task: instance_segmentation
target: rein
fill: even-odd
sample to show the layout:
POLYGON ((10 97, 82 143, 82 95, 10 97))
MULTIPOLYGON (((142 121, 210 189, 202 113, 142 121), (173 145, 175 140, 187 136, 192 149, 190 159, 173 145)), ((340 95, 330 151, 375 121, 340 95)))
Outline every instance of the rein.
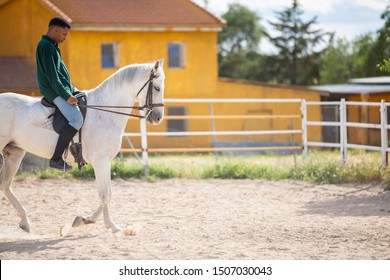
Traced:
MULTIPOLYGON (((96 110, 111 113, 123 115, 127 116, 141 118, 139 119, 147 118, 152 111, 154 107, 164 107, 164 103, 153 103, 153 80, 159 76, 155 75, 153 70, 152 70, 149 78, 136 94, 137 98, 142 91, 148 84, 148 88, 145 105, 143 106, 123 106, 91 105, 78 105, 78 106, 96 110), (144 116, 135 114, 119 112, 114 110, 109 110, 105 108, 116 109, 134 109, 140 111, 146 109, 148 110, 144 116)), ((81 93, 76 95, 77 97, 85 94, 81 93)))

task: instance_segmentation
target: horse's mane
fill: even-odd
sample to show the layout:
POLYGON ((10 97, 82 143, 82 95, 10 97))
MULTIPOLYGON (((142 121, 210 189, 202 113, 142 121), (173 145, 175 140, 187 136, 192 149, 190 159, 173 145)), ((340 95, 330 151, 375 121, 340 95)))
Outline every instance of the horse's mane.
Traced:
POLYGON ((110 91, 114 91, 119 86, 130 86, 130 82, 134 84, 138 82, 139 80, 143 78, 143 75, 138 75, 141 73, 149 73, 153 67, 153 63, 148 63, 144 64, 132 64, 121 68, 114 73, 106 79, 99 85, 95 88, 89 91, 88 94, 96 94, 100 92, 104 92, 109 86, 110 91))

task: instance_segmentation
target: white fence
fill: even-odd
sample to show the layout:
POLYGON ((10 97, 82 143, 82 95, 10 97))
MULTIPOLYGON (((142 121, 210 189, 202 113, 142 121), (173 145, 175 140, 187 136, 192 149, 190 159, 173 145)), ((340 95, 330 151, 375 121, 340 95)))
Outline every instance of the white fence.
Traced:
POLYGON ((340 160, 345 163, 347 160, 347 148, 381 151, 382 157, 382 165, 387 166, 387 153, 389 153, 387 132, 390 127, 387 123, 387 107, 390 103, 383 102, 351 102, 344 99, 340 101, 322 102, 308 102, 302 99, 165 99, 165 104, 180 103, 205 103, 209 104, 220 103, 294 103, 300 106, 301 115, 274 115, 270 116, 258 115, 233 115, 224 116, 212 114, 199 116, 166 116, 165 119, 216 119, 220 118, 227 119, 241 119, 288 118, 290 119, 297 118, 301 119, 301 127, 284 130, 266 130, 244 131, 191 131, 169 132, 147 132, 146 120, 140 119, 140 133, 125 133, 123 137, 141 137, 141 148, 122 148, 121 153, 136 152, 141 152, 145 173, 148 173, 148 153, 155 152, 163 153, 166 152, 209 152, 232 151, 285 150, 302 150, 303 157, 307 156, 309 147, 321 147, 336 148, 340 150, 340 160), (204 148, 200 147, 184 148, 148 148, 147 140, 148 136, 154 136, 158 137, 167 136, 206 136, 229 135, 269 135, 271 134, 289 134, 291 135, 300 134, 302 138, 302 146, 264 147, 212 147, 204 148), (381 146, 360 145, 354 144, 348 142, 348 127, 372 128, 380 130, 381 138, 381 146), (348 121, 347 106, 359 106, 378 107, 380 115, 380 123, 357 123, 348 121), (340 142, 335 143, 323 142, 314 142, 308 141, 308 129, 312 126, 331 126, 339 128, 340 142), (338 121, 317 121, 309 120, 307 112, 309 106, 338 106, 340 116, 338 121))
POLYGON ((380 102, 362 102, 346 101, 343 99, 339 102, 302 102, 302 120, 303 156, 307 156, 308 148, 309 146, 316 147, 328 147, 340 149, 340 159, 344 164, 347 160, 347 152, 348 148, 376 151, 381 151, 382 166, 387 166, 387 153, 390 151, 388 145, 388 130, 390 127, 387 122, 387 108, 390 104, 383 100, 380 102), (348 127, 363 128, 371 128, 380 130, 381 145, 379 146, 362 145, 354 144, 348 142, 348 127), (335 126, 339 127, 340 135, 340 142, 338 143, 311 142, 307 141, 307 130, 309 126, 335 126), (317 122, 307 120, 306 110, 308 105, 317 105, 321 106, 328 105, 339 106, 339 110, 340 120, 337 122, 327 122, 323 121, 317 122), (365 123, 349 122, 348 119, 347 110, 348 106, 357 106, 378 107, 380 118, 380 123, 365 123))

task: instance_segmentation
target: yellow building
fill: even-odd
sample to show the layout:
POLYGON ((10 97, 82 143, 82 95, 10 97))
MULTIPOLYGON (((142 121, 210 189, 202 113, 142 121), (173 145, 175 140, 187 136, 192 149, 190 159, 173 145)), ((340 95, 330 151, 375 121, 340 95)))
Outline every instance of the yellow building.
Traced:
MULTIPOLYGON (((218 73, 217 48, 217 34, 224 27, 225 22, 189 0, 82 0, 0 0, 0 92, 11 90, 30 95, 39 95, 35 79, 35 48, 42 35, 46 33, 49 20, 58 15, 65 17, 73 24, 67 39, 60 47, 63 57, 75 86, 80 89, 94 88, 119 68, 129 64, 148 62, 163 58, 166 77, 165 98, 296 98, 316 101, 320 100, 320 92, 303 87, 289 87, 219 78, 218 73), (22 74, 16 69, 25 69, 22 74)), ((242 120, 217 120, 213 123, 209 120, 185 120, 180 123, 187 131, 209 130, 212 124, 219 130, 266 130, 294 128, 300 128, 300 120, 242 120)), ((282 114, 301 115, 298 104, 250 103, 238 104, 214 104, 212 108, 215 115, 244 115, 253 114, 276 115, 282 114)), ((195 146, 206 147, 212 145, 211 137, 198 138, 194 137, 149 137, 148 142, 151 147, 182 147, 195 146)), ((165 114, 204 115, 210 114, 210 104, 183 104, 167 104, 165 114)), ((235 137, 218 137, 222 141, 250 141, 287 142, 291 141, 291 135, 269 135, 265 136, 235 137)), ((156 127, 148 127, 148 131, 167 131, 179 123, 169 120, 156 127)), ((321 129, 313 128, 309 136, 312 141, 321 141, 321 129)), ((314 109, 310 114, 312 120, 320 120, 321 114, 319 109, 314 109)), ((126 131, 138 131, 138 123, 130 121, 126 131)), ((139 139, 132 139, 134 146, 139 146, 139 139)), ((300 137, 295 137, 294 141, 300 142, 300 137)))

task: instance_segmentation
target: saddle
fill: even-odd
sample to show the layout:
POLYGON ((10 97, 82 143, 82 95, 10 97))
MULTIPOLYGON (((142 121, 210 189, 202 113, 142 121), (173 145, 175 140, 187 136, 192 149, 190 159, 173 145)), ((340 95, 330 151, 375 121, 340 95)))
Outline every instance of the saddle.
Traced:
MULTIPOLYGON (((68 123, 68 121, 54 103, 50 103, 44 96, 41 100, 41 104, 46 107, 53 108, 55 109, 54 113, 50 114, 47 118, 54 118, 52 123, 54 131, 59 134, 62 130, 68 123)), ((80 128, 79 132, 79 142, 75 143, 72 139, 69 149, 75 159, 75 161, 78 165, 79 170, 88 163, 83 159, 82 154, 82 145, 81 140, 82 128, 80 128)), ((87 108, 86 107, 87 103, 87 99, 84 93, 78 93, 75 97, 77 98, 80 110, 82 114, 84 122, 85 120, 87 108)), ((67 154, 67 152, 64 153, 67 154)))

